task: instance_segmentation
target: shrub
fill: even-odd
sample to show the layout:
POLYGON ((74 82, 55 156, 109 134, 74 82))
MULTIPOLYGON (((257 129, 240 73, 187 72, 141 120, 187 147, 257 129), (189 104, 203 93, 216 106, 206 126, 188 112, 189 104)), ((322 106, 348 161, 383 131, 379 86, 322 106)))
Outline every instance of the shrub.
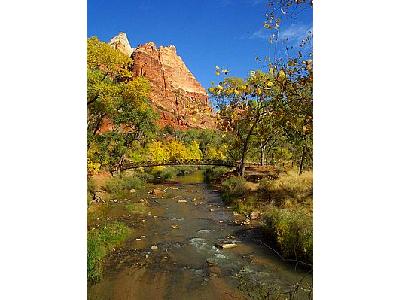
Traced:
POLYGON ((230 199, 233 197, 238 197, 243 196, 246 192, 246 181, 243 177, 237 176, 233 176, 229 178, 222 182, 222 188, 223 198, 226 200, 230 199))
POLYGON ((269 239, 277 246, 284 257, 300 260, 310 263, 312 263, 313 244, 312 213, 307 210, 308 209, 298 207, 294 209, 280 209, 275 207, 271 207, 264 213, 264 225, 263 227, 267 237, 269 239))
POLYGON ((127 226, 121 223, 115 222, 116 223, 109 224, 100 229, 95 229, 88 232, 87 253, 87 276, 89 281, 92 282, 98 281, 101 278, 103 269, 103 260, 112 249, 121 245, 124 240, 129 236, 130 230, 127 226))
POLYGON ((147 172, 138 172, 134 174, 136 175, 135 176, 144 182, 150 182, 154 181, 154 175, 147 172))
POLYGON ((233 206, 233 209, 240 214, 247 216, 250 215, 251 212, 255 210, 257 210, 257 205, 253 197, 246 197, 245 201, 241 199, 235 202, 233 206))
POLYGON ((143 182, 140 178, 132 176, 119 176, 117 177, 113 177, 106 182, 104 186, 104 190, 108 193, 109 193, 112 198, 118 198, 120 199, 128 196, 131 189, 139 189, 143 188, 144 183, 143 182))
POLYGON ((230 170, 229 168, 225 167, 213 167, 211 168, 207 168, 205 171, 205 180, 206 182, 211 183, 216 181, 219 179, 230 170))
POLYGON ((87 199, 88 203, 94 199, 96 189, 96 185, 93 179, 91 178, 89 178, 87 182, 87 199))

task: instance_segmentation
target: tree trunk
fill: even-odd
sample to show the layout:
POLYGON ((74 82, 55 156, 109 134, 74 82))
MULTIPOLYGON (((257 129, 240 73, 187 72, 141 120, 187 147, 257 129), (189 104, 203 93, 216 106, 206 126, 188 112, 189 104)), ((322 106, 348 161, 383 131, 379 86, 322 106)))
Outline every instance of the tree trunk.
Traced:
POLYGON ((245 157, 247 153, 251 135, 252 135, 255 127, 259 120, 260 116, 259 112, 257 116, 254 121, 254 122, 251 127, 244 142, 241 158, 241 160, 239 168, 239 172, 240 176, 244 177, 245 169, 244 160, 245 162, 245 157))
MULTIPOLYGON (((242 176, 243 177, 245 173, 245 157, 247 150, 248 149, 243 149, 243 150, 240 162, 239 169, 239 176, 242 176)), ((244 147, 247 148, 247 147, 248 146, 244 147)))
POLYGON ((265 145, 262 145, 260 149, 260 165, 263 166, 264 166, 265 156, 265 145))
POLYGON ((244 161, 241 161, 240 165, 239 166, 239 170, 238 172, 239 176, 244 177, 245 173, 245 168, 244 161))
POLYGON ((117 168, 117 173, 120 174, 122 169, 122 164, 125 158, 125 155, 122 155, 118 163, 117 168))
POLYGON ((303 171, 304 160, 306 151, 306 148, 304 144, 303 147, 301 159, 299 167, 299 175, 301 175, 303 171))

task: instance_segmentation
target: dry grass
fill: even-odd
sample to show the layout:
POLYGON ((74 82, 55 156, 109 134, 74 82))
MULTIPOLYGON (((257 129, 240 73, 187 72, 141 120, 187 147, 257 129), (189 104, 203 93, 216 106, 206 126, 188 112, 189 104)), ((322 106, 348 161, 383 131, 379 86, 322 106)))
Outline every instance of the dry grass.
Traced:
POLYGON ((260 191, 268 195, 270 199, 275 201, 278 205, 286 207, 290 207, 298 203, 306 203, 312 205, 313 183, 313 171, 307 171, 298 176, 297 171, 288 171, 287 174, 281 175, 279 179, 275 180, 268 180, 264 179, 260 181, 259 190, 260 191))

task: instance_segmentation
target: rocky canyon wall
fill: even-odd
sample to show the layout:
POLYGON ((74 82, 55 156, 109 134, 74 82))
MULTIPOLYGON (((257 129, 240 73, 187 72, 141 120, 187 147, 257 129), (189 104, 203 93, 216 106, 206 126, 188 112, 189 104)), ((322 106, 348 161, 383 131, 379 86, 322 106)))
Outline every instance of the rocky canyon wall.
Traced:
POLYGON ((151 87, 150 101, 153 107, 160 115, 160 126, 172 125, 175 128, 183 129, 188 128, 215 128, 216 122, 215 114, 211 108, 206 90, 201 85, 186 66, 173 45, 165 47, 162 46, 158 47, 152 42, 132 48, 129 43, 125 33, 121 33, 111 40, 109 44, 132 58, 134 63, 132 70, 134 76, 144 76, 150 81, 151 87))

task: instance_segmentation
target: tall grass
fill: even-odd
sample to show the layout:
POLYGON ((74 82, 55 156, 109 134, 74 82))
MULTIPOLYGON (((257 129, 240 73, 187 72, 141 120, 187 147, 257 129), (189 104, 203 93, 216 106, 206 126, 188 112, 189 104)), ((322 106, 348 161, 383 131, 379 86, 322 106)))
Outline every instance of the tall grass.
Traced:
POLYGON ((299 207, 292 209, 284 209, 271 206, 264 214, 264 223, 263 228, 266 235, 278 248, 284 257, 295 259, 299 261, 303 261, 308 263, 312 263, 313 245, 313 237, 312 214, 309 210, 299 207))
POLYGON ((312 203, 313 185, 313 175, 312 171, 307 171, 300 175, 299 175, 294 171, 290 171, 286 174, 284 174, 279 178, 275 180, 261 179, 259 186, 259 191, 267 195, 270 199, 274 200, 276 204, 280 206, 283 205, 302 203, 312 203))
POLYGON ((247 189, 246 188, 246 181, 243 177, 237 176, 233 176, 223 181, 221 186, 222 190, 222 196, 225 201, 229 201, 233 199, 234 198, 242 196, 246 193, 247 189))
POLYGON ((130 230, 127 226, 118 222, 108 224, 100 229, 95 229, 88 232, 87 241, 87 277, 90 282, 95 282, 101 279, 102 274, 103 270, 103 262, 105 257, 115 248, 121 245, 124 240, 129 236, 130 230))

